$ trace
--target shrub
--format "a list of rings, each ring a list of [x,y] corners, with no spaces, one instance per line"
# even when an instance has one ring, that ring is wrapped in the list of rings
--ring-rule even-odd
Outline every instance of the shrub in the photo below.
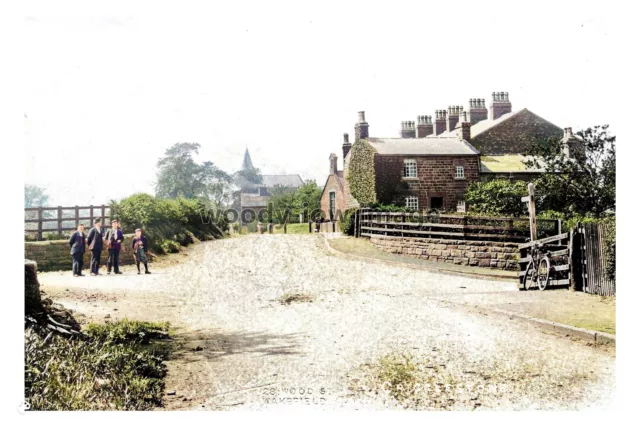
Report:
[[[465,199],[469,205],[471,212],[484,215],[507,216],[519,216],[528,214],[528,205],[520,200],[528,194],[526,182],[520,181],[510,181],[502,179],[485,182],[477,182],[469,185],[466,192]]]
[[[359,209],[353,208],[345,211],[341,220],[339,223],[341,228],[342,233],[349,235],[354,235],[355,223],[355,215],[358,210]]]

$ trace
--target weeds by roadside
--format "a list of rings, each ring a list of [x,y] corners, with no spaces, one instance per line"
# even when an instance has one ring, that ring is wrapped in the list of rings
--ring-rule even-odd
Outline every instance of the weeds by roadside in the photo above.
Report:
[[[89,325],[86,329],[86,339],[69,338],[49,334],[34,327],[26,327],[25,332],[25,397],[32,410],[147,410],[161,405],[166,369],[164,362],[166,354],[151,345],[153,339],[169,338],[169,323],[134,322],[126,320],[102,325]]]
[[[278,298],[279,302],[284,305],[289,305],[294,302],[298,302],[303,303],[313,302],[313,298],[310,294],[296,293],[285,293]]]

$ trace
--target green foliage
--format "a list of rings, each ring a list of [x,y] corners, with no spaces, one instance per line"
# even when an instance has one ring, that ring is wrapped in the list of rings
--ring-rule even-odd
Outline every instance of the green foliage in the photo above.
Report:
[[[522,181],[492,180],[487,182],[476,182],[469,185],[465,197],[471,212],[484,215],[509,216],[519,216],[528,214],[528,208],[527,204],[521,201],[521,197],[528,195],[526,183]]]
[[[222,215],[221,210],[213,203],[208,204],[200,200],[178,198],[174,200],[160,199],[144,193],[137,193],[118,202],[111,201],[111,211],[113,216],[118,218],[125,232],[132,232],[137,228],[142,228],[149,239],[153,250],[159,253],[176,252],[179,248],[179,244],[185,246],[192,242],[192,236],[200,240],[209,240],[211,236],[222,237],[228,229],[228,219]]]
[[[246,169],[242,169],[234,174],[234,180],[238,186],[242,188],[249,187],[253,187],[256,185],[261,184],[263,180],[260,169],[256,168],[250,168]]]
[[[291,222],[292,217],[294,217],[298,208],[295,190],[286,187],[276,186],[270,190],[270,195],[269,202],[272,216],[271,220],[280,224]]]
[[[33,185],[25,185],[24,193],[25,199],[24,203],[26,208],[39,207],[47,206],[49,202],[49,196],[45,193],[46,189]]]
[[[165,156],[158,160],[158,167],[156,189],[156,196],[171,199],[182,197],[189,199],[196,198],[202,198],[219,203],[227,201],[231,194],[231,177],[209,161],[199,164],[192,157],[197,154],[201,144],[195,143],[177,143],[165,151]]]
[[[375,175],[374,164],[375,149],[365,140],[359,140],[352,145],[348,170],[346,178],[349,184],[350,191],[354,198],[359,202],[361,206],[367,206],[377,201],[376,200]]]
[[[562,142],[559,138],[554,138],[534,144],[529,154],[534,157],[525,163],[528,167],[543,168],[552,173],[545,173],[536,183],[536,192],[539,204],[538,210],[542,211],[552,209],[570,215],[601,217],[609,212],[615,211],[616,202],[615,191],[616,153],[616,137],[608,133],[608,125],[603,125],[576,132],[576,134],[582,141],[576,143],[572,158],[568,157]]]
[[[372,211],[377,212],[413,212],[415,211],[406,207],[393,204],[374,203],[369,206]]]
[[[319,212],[321,208],[321,202],[322,190],[314,180],[309,180],[296,190],[295,195],[296,213],[303,213],[304,215],[303,221],[307,221],[310,219],[314,212]]]
[[[69,339],[56,335],[47,341],[34,329],[29,327],[25,331],[25,397],[32,410],[148,410],[161,405],[166,368],[163,362],[166,356],[147,347],[150,338],[168,338],[168,324],[155,324],[143,322],[130,322],[126,320],[101,326],[91,324],[87,329],[88,340]]]
[[[340,220],[340,225],[342,233],[349,235],[354,235],[355,227],[355,215],[358,210],[357,208],[353,208],[346,210],[343,214],[342,218]]]
[[[610,280],[615,281],[616,277],[616,223],[615,216],[611,215],[603,220],[604,226],[604,255],[607,259],[606,274]]]

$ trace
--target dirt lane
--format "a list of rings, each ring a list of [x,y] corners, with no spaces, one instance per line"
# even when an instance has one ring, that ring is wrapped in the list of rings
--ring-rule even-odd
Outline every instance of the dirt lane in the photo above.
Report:
[[[176,390],[176,397],[167,396],[166,409],[278,409],[298,407],[322,408],[382,408],[395,405],[393,400],[380,395],[356,391],[366,375],[363,366],[389,354],[405,353],[431,362],[451,381],[495,386],[502,391],[483,392],[474,400],[476,409],[575,408],[606,405],[614,388],[615,355],[609,351],[550,335],[532,325],[508,323],[504,318],[478,315],[429,298],[433,296],[517,292],[516,284],[446,275],[404,267],[341,259],[327,253],[317,235],[253,235],[205,243],[193,248],[186,262],[140,276],[126,270],[123,276],[71,278],[69,273],[44,273],[39,276],[45,291],[54,299],[94,320],[128,317],[144,320],[168,320],[177,327],[179,347],[169,365],[168,389]],[[285,293],[302,293],[313,297],[313,302],[282,305],[277,299]]]

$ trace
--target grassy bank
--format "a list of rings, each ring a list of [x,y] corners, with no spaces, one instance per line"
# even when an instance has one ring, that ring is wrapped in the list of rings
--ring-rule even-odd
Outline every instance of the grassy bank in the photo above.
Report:
[[[67,338],[57,335],[50,335],[46,329],[30,326],[25,329],[25,397],[32,410],[148,410],[161,405],[166,371],[164,361],[168,356],[167,346],[159,344],[158,340],[169,338],[169,324],[124,320],[104,325],[89,324],[85,331],[86,339]]]

